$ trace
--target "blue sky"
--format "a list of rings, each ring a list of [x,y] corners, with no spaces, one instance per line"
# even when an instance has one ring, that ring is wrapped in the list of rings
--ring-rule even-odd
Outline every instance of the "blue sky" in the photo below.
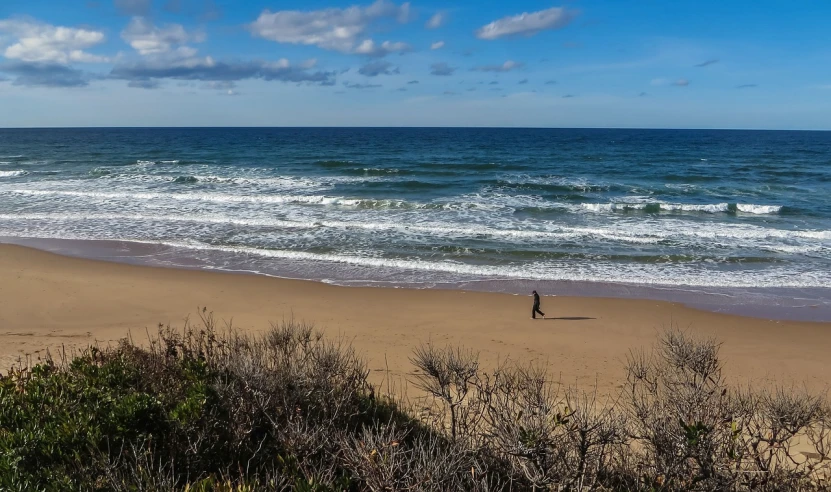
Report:
[[[826,0],[776,1],[703,0],[697,1],[571,0],[566,2],[471,0],[448,3],[435,1],[245,0],[0,0],[0,127],[51,126],[493,126],[831,129],[831,3]]]

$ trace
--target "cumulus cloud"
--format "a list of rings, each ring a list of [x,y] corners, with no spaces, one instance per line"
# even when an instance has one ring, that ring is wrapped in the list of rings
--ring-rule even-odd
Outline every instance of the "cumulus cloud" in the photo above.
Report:
[[[431,50],[436,50],[440,49],[445,46],[445,42],[443,41],[439,41],[431,44]]]
[[[179,56],[186,57],[195,55],[197,50],[183,45],[191,40],[197,42],[205,40],[202,34],[189,34],[182,25],[172,24],[162,27],[157,27],[145,17],[134,17],[121,34],[122,39],[140,54],[144,56],[165,54],[177,51]]]
[[[544,10],[530,13],[526,12],[518,15],[505,17],[492,22],[478,29],[475,33],[479,39],[492,40],[508,37],[523,36],[532,36],[542,31],[564,28],[577,16],[577,12],[560,7],[554,7]]]
[[[381,61],[375,61],[367,64],[361,67],[358,71],[359,74],[371,77],[374,77],[380,75],[391,75],[400,73],[398,67],[394,68],[392,63]]]
[[[89,76],[79,70],[60,64],[36,62],[15,62],[7,64],[0,65],[0,71],[7,73],[15,77],[12,85],[39,87],[81,87],[89,85]]]
[[[392,53],[400,53],[402,54],[411,51],[411,46],[406,43],[385,41],[379,44],[370,39],[366,39],[354,48],[353,53],[373,57],[382,57]]]
[[[754,88],[758,87],[758,84],[743,84],[736,86],[737,89],[741,89]]]
[[[311,11],[286,10],[273,12],[266,8],[255,21],[247,26],[253,35],[276,42],[292,44],[313,45],[323,49],[349,53],[367,54],[373,56],[382,56],[391,52],[403,52],[411,49],[404,43],[392,43],[388,41],[379,45],[364,35],[373,23],[386,19],[394,19],[401,23],[409,22],[411,15],[409,3],[397,5],[389,0],[377,0],[369,6],[353,6],[346,8],[333,8]]]
[[[428,29],[437,29],[441,27],[446,21],[446,14],[442,12],[439,12],[430,17],[430,19],[426,22],[425,27]]]
[[[123,14],[128,15],[136,15],[143,16],[148,14],[150,10],[152,1],[150,0],[114,0],[114,4],[117,10]]]
[[[61,64],[66,65],[73,62],[86,63],[96,63],[106,61],[106,58],[88,53],[85,50],[101,43],[105,40],[104,34],[99,31],[58,26],[30,21],[8,20],[0,20],[0,42],[5,37],[15,40],[4,48],[3,55],[7,58],[27,62],[45,64]]]
[[[443,61],[439,63],[435,63],[430,66],[430,74],[437,76],[449,76],[453,74],[457,69],[456,67],[452,67]]]
[[[311,59],[295,65],[284,59],[273,61],[218,61],[209,56],[198,56],[195,48],[185,45],[188,41],[199,42],[205,40],[202,33],[189,33],[181,25],[173,24],[162,27],[156,26],[146,18],[134,17],[122,33],[122,38],[134,48],[141,57],[138,61],[118,63],[110,73],[109,78],[127,80],[130,87],[156,88],[153,82],[166,79],[207,82],[207,86],[224,92],[233,91],[233,82],[249,79],[324,85],[335,85],[335,72],[312,71],[318,61]]]
[[[488,65],[475,67],[471,70],[477,71],[484,72],[506,72],[523,67],[525,65],[522,63],[509,60],[500,65]]]
[[[379,84],[367,84],[355,83],[343,82],[343,86],[350,89],[366,89],[379,88],[383,86]]]
[[[711,59],[695,65],[695,67],[706,67],[717,63],[720,61],[717,59]]]

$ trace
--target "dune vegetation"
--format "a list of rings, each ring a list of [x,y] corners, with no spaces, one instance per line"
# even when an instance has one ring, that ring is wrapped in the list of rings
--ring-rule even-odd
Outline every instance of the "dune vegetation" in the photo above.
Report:
[[[831,411],[825,396],[784,388],[731,387],[723,376],[718,343],[675,330],[665,331],[651,351],[631,351],[619,398],[600,402],[591,389],[567,388],[550,378],[550,368],[509,364],[488,372],[480,367],[476,353],[461,348],[424,345],[412,352],[414,376],[410,382],[425,396],[410,401],[368,383],[368,369],[347,341],[328,339],[309,325],[289,319],[258,335],[240,333],[203,310],[200,322],[177,329],[162,326],[146,343],[123,340],[120,344],[20,365],[0,378],[0,490],[234,491],[263,490],[335,491],[560,490],[685,490],[770,491],[827,490],[831,450]]]

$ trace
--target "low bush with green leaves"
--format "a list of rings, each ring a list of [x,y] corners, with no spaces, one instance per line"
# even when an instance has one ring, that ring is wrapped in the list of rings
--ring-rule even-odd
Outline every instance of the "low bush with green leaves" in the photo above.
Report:
[[[481,370],[475,352],[427,345],[418,348],[411,359],[419,374],[413,382],[427,395],[417,406],[423,413],[374,389],[367,381],[368,370],[348,343],[327,339],[308,325],[291,320],[272,327],[262,335],[244,335],[227,326],[219,329],[213,316],[202,311],[202,324],[178,330],[162,327],[144,347],[127,340],[106,349],[91,348],[74,357],[13,369],[0,378],[0,490],[19,491],[242,491],[267,490],[332,491],[562,490],[709,491],[828,490],[831,421],[826,398],[799,391],[734,389],[725,385],[716,342],[696,339],[677,331],[667,331],[652,353],[632,352],[627,365],[628,379],[619,398],[599,403],[594,393],[565,388],[550,380],[547,368],[506,365],[490,372]]]

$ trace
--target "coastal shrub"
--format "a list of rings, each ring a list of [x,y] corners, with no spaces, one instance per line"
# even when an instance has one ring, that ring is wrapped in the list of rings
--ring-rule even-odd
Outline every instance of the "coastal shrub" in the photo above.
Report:
[[[187,324],[182,331],[162,327],[144,347],[125,340],[115,347],[104,349],[90,348],[74,358],[15,369],[0,378],[0,490],[303,490],[307,491],[416,489],[421,490],[477,489],[476,481],[490,480],[486,472],[472,476],[470,469],[483,469],[476,457],[399,409],[391,399],[377,395],[367,380],[367,368],[347,343],[326,339],[311,326],[288,319],[259,336],[241,335],[229,326],[220,328],[212,315],[202,312],[201,326]]]
[[[188,323],[180,330],[163,327],[142,346],[129,340],[105,349],[91,348],[75,356],[13,369],[0,378],[0,490],[228,491],[281,490],[317,491],[592,490],[672,491],[677,490],[830,490],[827,480],[831,455],[831,414],[825,397],[786,389],[732,388],[724,381],[718,343],[671,330],[661,336],[653,352],[631,351],[627,364],[627,378],[618,397],[599,400],[594,391],[561,386],[546,367],[506,364],[492,371],[482,370],[476,353],[456,347],[421,346],[413,352],[414,383],[425,396],[407,404],[369,385],[367,368],[347,342],[325,338],[310,325],[289,319],[258,335],[243,335],[203,310],[199,325]]]
[[[632,351],[626,365],[627,379],[619,396],[599,402],[595,392],[565,387],[550,379],[551,370],[537,366],[505,365],[490,373],[480,372],[477,355],[457,348],[438,348],[428,344],[417,349],[411,361],[418,369],[415,385],[430,396],[429,425],[496,465],[508,467],[499,473],[513,480],[513,489],[547,490],[738,491],[786,491],[831,490],[831,411],[824,395],[813,395],[804,390],[789,388],[732,388],[725,381],[718,343],[711,339],[698,339],[678,330],[665,331],[652,352]]]

